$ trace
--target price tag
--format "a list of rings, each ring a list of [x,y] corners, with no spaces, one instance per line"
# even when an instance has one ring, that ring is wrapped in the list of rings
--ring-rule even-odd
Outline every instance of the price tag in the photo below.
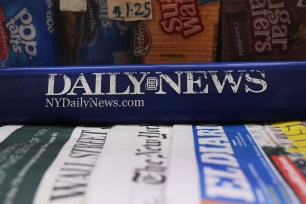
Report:
[[[60,9],[61,11],[65,11],[82,12],[87,11],[87,0],[60,0]]]
[[[131,21],[152,19],[152,17],[151,0],[109,0],[107,1],[108,5],[108,15],[109,19],[118,20]]]

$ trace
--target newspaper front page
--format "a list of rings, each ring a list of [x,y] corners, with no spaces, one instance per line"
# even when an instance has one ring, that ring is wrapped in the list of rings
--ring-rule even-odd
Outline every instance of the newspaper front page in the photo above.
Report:
[[[97,167],[93,173],[91,185],[88,191],[87,199],[86,203],[95,204],[107,203],[116,204],[128,203],[139,204],[160,204],[164,203],[164,192],[167,179],[168,156],[170,148],[171,136],[171,126],[153,126],[149,125],[131,126],[126,125],[124,126],[114,126],[109,144],[105,150],[104,154],[97,163]]]
[[[240,125],[235,126],[201,125],[194,126],[188,125],[175,125],[173,129],[173,140],[169,167],[168,172],[168,178],[166,192],[166,203],[171,204],[190,203],[188,204],[211,203],[285,203],[305,203],[306,177],[305,154],[306,128],[304,123],[298,122],[290,122],[271,125]]]
[[[0,203],[8,204],[41,203],[67,204],[96,203],[123,204],[166,204],[237,203],[306,203],[306,122],[294,121],[265,125],[254,124],[240,125],[179,125],[169,126],[147,125],[121,125],[97,127],[33,126],[6,126],[0,127]]]
[[[84,203],[84,196],[89,184],[89,179],[99,157],[102,154],[104,145],[109,136],[110,127],[65,127],[43,126],[5,126],[0,128],[0,202],[4,204],[13,204],[18,203],[22,204],[29,203],[33,203],[37,204],[48,203],[61,204],[59,203],[72,204]]]

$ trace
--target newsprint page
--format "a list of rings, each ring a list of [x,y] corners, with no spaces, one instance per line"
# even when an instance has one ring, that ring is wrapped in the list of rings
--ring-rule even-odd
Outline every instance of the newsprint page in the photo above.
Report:
[[[39,204],[103,204],[177,204],[260,203],[306,203],[306,123],[299,121],[289,121],[275,124],[213,125],[174,125],[170,126],[146,125],[121,125],[96,127],[38,126],[9,125],[0,127],[0,202],[4,204],[26,204],[30,203]]]

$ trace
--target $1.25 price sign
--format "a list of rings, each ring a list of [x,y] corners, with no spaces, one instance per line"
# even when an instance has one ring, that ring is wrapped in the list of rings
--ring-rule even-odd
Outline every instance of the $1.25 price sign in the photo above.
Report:
[[[151,0],[107,0],[108,6],[108,15],[109,19],[130,21],[143,20],[152,19],[152,17]]]

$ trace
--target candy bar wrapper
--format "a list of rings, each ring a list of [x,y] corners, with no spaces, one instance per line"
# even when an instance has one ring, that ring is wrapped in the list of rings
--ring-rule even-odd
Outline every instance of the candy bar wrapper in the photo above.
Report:
[[[130,27],[128,22],[116,20],[110,20],[108,17],[108,13],[107,0],[87,0],[87,12],[81,12],[61,11],[59,16],[60,22],[60,27],[62,51],[62,64],[69,65],[88,65],[111,64],[130,64],[130,40]]]
[[[221,42],[222,46],[221,53],[221,61],[270,61],[293,60],[301,60],[306,59],[306,6],[305,1],[299,0],[285,0],[271,1],[265,0],[261,1],[257,0],[223,0],[221,8],[221,20],[222,26],[221,35]]]
[[[211,62],[215,60],[216,56],[217,35],[219,14],[220,1],[176,0],[167,1],[165,0],[151,0],[153,20],[144,20],[139,23],[134,25],[134,34],[133,55],[137,62],[148,64],[157,63],[173,63],[196,62]]]
[[[58,64],[60,60],[58,32],[57,25],[57,20],[58,4],[57,0],[29,0],[25,1],[19,0],[2,0],[0,3],[0,66],[25,66],[48,65],[54,65]]]
[[[305,168],[302,164],[306,161],[302,154],[298,153],[294,146],[299,147],[297,140],[302,138],[302,132],[298,137],[290,136],[306,127],[299,122],[291,122],[272,126],[268,125],[227,125],[223,126],[215,125],[174,125],[173,129],[172,146],[169,160],[168,177],[165,194],[165,203],[170,204],[229,203],[305,203],[305,192],[301,190],[306,183]]]
[[[171,131],[171,126],[133,125],[119,125],[112,128],[111,136],[105,147],[104,155],[99,158],[97,165],[92,174],[91,181],[87,194],[86,203],[97,204],[103,203],[120,204],[124,203],[143,204],[164,204],[164,190],[167,179],[168,155],[170,153]]]

